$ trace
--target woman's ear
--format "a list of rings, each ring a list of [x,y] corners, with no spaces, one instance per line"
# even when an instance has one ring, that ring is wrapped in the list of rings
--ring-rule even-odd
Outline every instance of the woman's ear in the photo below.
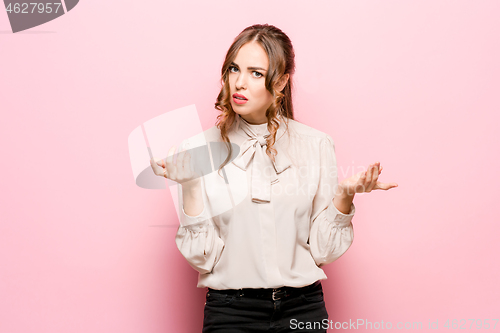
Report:
[[[289,78],[289,74],[284,74],[278,81],[276,85],[276,89],[280,92],[283,90],[287,83]]]

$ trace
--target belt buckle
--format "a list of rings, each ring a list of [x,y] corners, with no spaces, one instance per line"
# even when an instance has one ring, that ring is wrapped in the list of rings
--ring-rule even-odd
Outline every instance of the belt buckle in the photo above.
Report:
[[[275,301],[283,297],[286,293],[283,289],[282,291],[281,288],[274,288],[273,290],[272,297],[273,301]],[[278,292],[279,294],[280,292],[284,294],[283,295],[279,297],[277,296]]]

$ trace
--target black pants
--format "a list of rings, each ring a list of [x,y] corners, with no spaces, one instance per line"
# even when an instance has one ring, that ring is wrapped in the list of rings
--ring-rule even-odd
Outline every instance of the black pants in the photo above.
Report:
[[[232,294],[226,294],[222,291],[214,292],[208,291],[204,312],[203,333],[211,333],[276,332],[307,332],[326,333],[328,326],[328,315],[325,305],[321,284],[319,283],[316,287],[300,294],[276,300],[245,297]]]

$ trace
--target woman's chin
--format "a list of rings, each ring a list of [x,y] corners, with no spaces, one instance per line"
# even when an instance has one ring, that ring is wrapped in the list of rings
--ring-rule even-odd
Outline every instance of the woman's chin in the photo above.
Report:
[[[236,114],[243,115],[247,114],[248,113],[243,111],[245,110],[237,105],[234,105],[232,106],[233,110]]]

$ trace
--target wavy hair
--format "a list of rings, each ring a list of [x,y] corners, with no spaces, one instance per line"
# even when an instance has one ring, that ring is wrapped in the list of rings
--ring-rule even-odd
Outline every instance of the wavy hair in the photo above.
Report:
[[[235,121],[236,115],[230,103],[229,68],[236,57],[238,52],[242,46],[250,42],[258,42],[266,52],[269,59],[269,68],[265,80],[266,89],[273,95],[273,102],[270,107],[266,110],[267,123],[267,127],[271,135],[267,137],[267,146],[266,153],[273,161],[277,151],[273,147],[276,140],[276,136],[279,126],[278,116],[282,117],[288,129],[288,119],[293,119],[292,90],[293,85],[292,76],[295,71],[295,55],[291,41],[287,35],[275,26],[264,24],[256,24],[244,29],[235,39],[227,52],[221,71],[221,81],[222,87],[215,103],[215,108],[221,112],[217,117],[217,126],[229,152],[227,157],[219,169],[219,172],[229,161],[232,154],[232,148],[228,137],[228,133],[232,127]],[[290,74],[286,85],[281,92],[275,89],[275,87],[281,77],[286,74]]]

